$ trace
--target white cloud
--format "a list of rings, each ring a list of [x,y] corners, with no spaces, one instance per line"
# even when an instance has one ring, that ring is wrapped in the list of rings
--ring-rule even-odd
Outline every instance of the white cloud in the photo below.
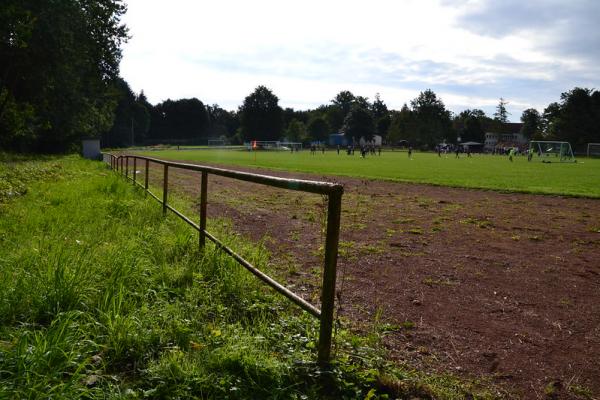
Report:
[[[542,107],[576,85],[597,85],[597,67],[591,68],[586,59],[559,57],[547,48],[548,30],[546,25],[532,23],[521,29],[513,23],[509,31],[491,35],[481,31],[487,26],[473,26],[470,14],[492,20],[489,12],[505,12],[498,19],[509,21],[506,8],[490,9],[490,3],[467,1],[376,0],[371,2],[334,0],[293,2],[269,0],[246,1],[228,0],[215,2],[131,0],[124,22],[129,26],[132,39],[125,47],[121,70],[124,77],[137,92],[143,88],[152,103],[168,98],[197,97],[207,103],[217,103],[229,109],[235,109],[257,85],[263,84],[274,90],[282,105],[305,109],[328,103],[341,89],[372,98],[377,91],[392,108],[398,108],[428,87],[437,92],[449,108],[480,107],[497,103],[499,97],[506,97],[517,111],[533,106]],[[501,25],[493,25],[494,32],[501,30]],[[552,20],[546,12],[543,19]]]

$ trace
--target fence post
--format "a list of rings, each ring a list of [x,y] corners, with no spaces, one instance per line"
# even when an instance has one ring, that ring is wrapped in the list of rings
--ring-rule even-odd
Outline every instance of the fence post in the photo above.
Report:
[[[328,365],[330,358],[331,345],[335,296],[336,274],[340,222],[342,190],[337,190],[328,194],[328,202],[327,229],[326,233],[325,254],[324,269],[322,285],[320,330],[318,348],[318,363],[323,366]]]
[[[201,178],[201,186],[200,209],[200,222],[199,245],[202,250],[205,246],[205,237],[207,210],[207,186],[208,174],[206,171],[202,171]]]
[[[133,183],[135,186],[136,182],[136,171],[137,167],[136,165],[137,157],[134,156],[133,159],[133,172],[132,170]]]
[[[168,188],[168,165],[164,164],[163,188],[163,214],[165,214],[165,216],[167,212],[167,208]]]
[[[121,176],[122,175],[124,174],[124,157],[122,156],[120,158]]]
[[[125,172],[125,176],[126,180],[128,178],[129,168],[129,156],[124,157],[126,158]]]
[[[145,162],[145,182],[144,187],[146,191],[148,190],[149,180],[149,160],[146,159]]]

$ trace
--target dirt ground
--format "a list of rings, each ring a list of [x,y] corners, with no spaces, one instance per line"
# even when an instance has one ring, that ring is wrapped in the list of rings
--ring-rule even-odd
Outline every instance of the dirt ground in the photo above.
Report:
[[[390,358],[409,365],[470,378],[484,378],[514,398],[591,398],[600,399],[600,200],[482,191],[380,181],[254,170],[263,174],[338,182],[344,185],[338,269],[338,312],[357,329],[381,329]],[[278,277],[299,294],[318,305],[322,253],[325,201],[321,196],[266,187],[209,175],[209,216],[230,218],[235,230],[255,240],[262,240],[272,253]],[[172,171],[170,188],[198,196],[199,176],[185,171]],[[161,182],[158,170],[152,179]]]

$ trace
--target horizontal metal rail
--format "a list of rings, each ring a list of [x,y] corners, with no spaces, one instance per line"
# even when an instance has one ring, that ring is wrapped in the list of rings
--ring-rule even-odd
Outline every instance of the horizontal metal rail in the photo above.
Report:
[[[199,232],[200,246],[204,246],[204,238],[208,238],[221,250],[229,255],[257,277],[304,310],[320,319],[320,328],[318,352],[318,361],[322,364],[328,364],[330,357],[331,340],[333,324],[333,312],[335,297],[335,284],[341,210],[341,198],[343,191],[343,186],[334,183],[284,178],[192,164],[174,162],[142,156],[125,155],[117,156],[107,153],[103,153],[103,159],[111,168],[121,172],[126,179],[133,181],[134,185],[142,188],[163,206],[163,212],[169,210]],[[286,189],[328,195],[328,212],[325,249],[325,264],[321,296],[321,310],[299,296],[257,268],[206,230],[206,214],[207,192],[206,187],[208,174],[212,174],[244,181]],[[200,225],[196,223],[168,203],[168,175],[170,167],[175,168],[202,172],[201,192]],[[149,190],[149,165],[150,161],[163,166],[163,188],[162,199]],[[137,159],[145,160],[145,180],[143,186],[136,178]],[[133,158],[133,169],[131,179],[129,175],[129,158]]]
[[[343,186],[335,183],[296,179],[276,177],[272,176],[245,172],[193,164],[175,162],[137,155],[133,156],[120,156],[118,157],[135,158],[148,161],[165,166],[194,171],[199,171],[220,176],[232,178],[244,181],[267,185],[291,190],[302,191],[320,194],[329,194],[335,192],[343,193]]]
[[[321,318],[321,311],[314,306],[268,276],[240,256],[208,232],[204,230],[204,234],[221,249],[231,256],[243,266],[264,282],[286,297],[306,311],[318,318]]]

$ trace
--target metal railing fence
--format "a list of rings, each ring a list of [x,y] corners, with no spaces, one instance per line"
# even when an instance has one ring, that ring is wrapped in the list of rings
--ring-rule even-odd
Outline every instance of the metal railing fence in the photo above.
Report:
[[[163,212],[171,211],[199,232],[199,245],[203,249],[207,238],[257,277],[307,312],[320,319],[318,350],[318,361],[321,365],[328,364],[330,359],[334,312],[337,261],[343,186],[333,183],[284,178],[237,171],[213,167],[169,161],[136,155],[116,155],[109,153],[103,153],[103,160],[114,170],[121,173],[126,179],[132,180],[133,184],[142,188],[155,199],[162,204]],[[258,269],[213,235],[206,230],[208,183],[209,174],[285,189],[319,194],[327,196],[327,221],[324,254],[324,267],[321,292],[321,310],[316,307],[270,277]],[[200,220],[198,224],[168,203],[168,181],[170,168],[175,168],[201,172],[200,205]],[[149,168],[151,162],[163,166],[163,191],[161,199],[149,189]],[[143,184],[137,180],[138,160],[146,164]],[[134,165],[130,178],[129,169],[130,159]]]

